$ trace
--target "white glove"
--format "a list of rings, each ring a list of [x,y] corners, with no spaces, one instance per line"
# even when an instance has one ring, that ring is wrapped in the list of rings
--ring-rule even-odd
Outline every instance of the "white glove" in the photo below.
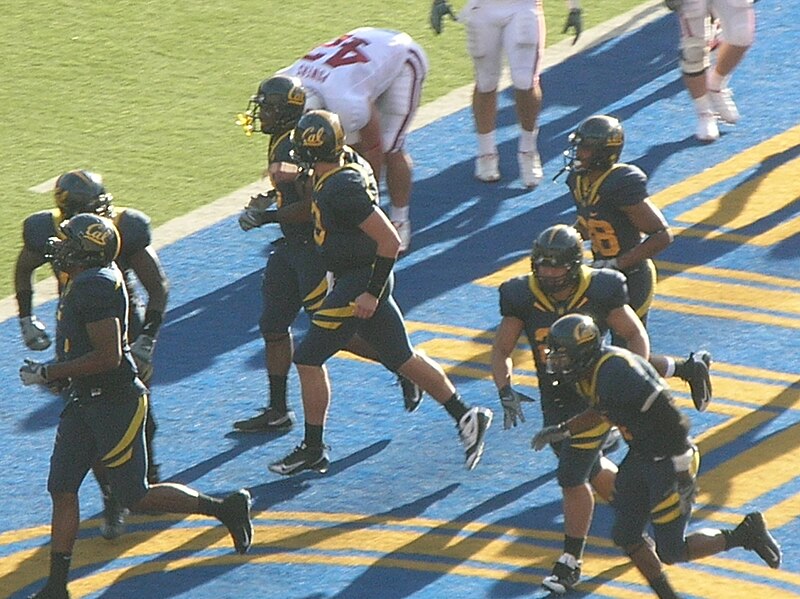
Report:
[[[153,369],[152,362],[156,340],[147,334],[142,334],[130,345],[131,354],[139,371],[139,377],[142,382],[147,383],[152,376]]]
[[[27,359],[25,359],[24,366],[20,367],[19,374],[22,384],[26,386],[35,385],[40,385],[47,386],[49,382],[47,378],[47,364]]]
[[[563,422],[557,425],[553,425],[544,427],[535,434],[531,441],[531,446],[535,451],[539,451],[549,444],[555,443],[569,438],[571,434],[567,427],[566,423]]]
[[[46,326],[33,315],[19,319],[22,337],[26,346],[30,349],[36,351],[43,351],[50,347],[51,343],[51,339],[46,332]]]
[[[685,453],[671,458],[676,472],[676,492],[678,493],[680,509],[683,514],[690,514],[692,510],[693,504],[698,491],[696,483],[697,469],[699,462],[699,456],[696,456],[698,450],[696,446],[692,445]]]
[[[619,270],[618,265],[617,258],[610,259],[595,259],[592,263],[592,268],[607,268]]]

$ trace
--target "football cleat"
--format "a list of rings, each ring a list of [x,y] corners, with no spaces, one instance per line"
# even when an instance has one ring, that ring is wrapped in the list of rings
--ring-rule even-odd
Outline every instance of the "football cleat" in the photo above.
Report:
[[[718,91],[708,90],[708,93],[713,109],[721,120],[729,124],[736,124],[740,118],[739,112],[733,98],[733,94],[730,88],[724,88]]]
[[[543,178],[543,170],[539,153],[535,150],[528,152],[518,152],[518,163],[520,172],[520,176],[524,185],[530,189],[537,187],[541,182]]]
[[[474,176],[479,180],[485,182],[495,182],[500,180],[499,163],[499,157],[497,153],[478,156],[475,163],[475,169]]]
[[[743,548],[756,552],[769,567],[775,569],[780,568],[782,554],[780,546],[768,530],[763,515],[759,512],[748,513],[732,534],[741,540]]]
[[[602,455],[607,455],[617,450],[621,446],[622,440],[622,435],[617,426],[612,426],[601,447],[601,451]]]
[[[296,446],[292,452],[279,461],[271,463],[268,468],[271,471],[278,474],[288,476],[307,470],[314,470],[323,474],[327,471],[330,464],[327,446],[317,447],[309,447],[304,441],[300,445]]]
[[[248,489],[241,489],[223,500],[218,518],[228,529],[237,553],[244,554],[249,550],[253,540],[253,529],[250,511],[252,500]]]
[[[712,112],[706,112],[698,113],[698,121],[695,134],[696,139],[702,142],[712,142],[718,140],[720,136],[716,115]]]
[[[411,226],[409,220],[403,221],[391,221],[397,231],[400,241],[399,252],[402,253],[407,251],[410,245],[411,237]]]
[[[28,599],[70,599],[70,594],[66,588],[54,589],[48,585],[36,593],[28,596]]]
[[[103,495],[103,502],[104,506],[103,515],[103,522],[100,527],[100,532],[104,539],[109,540],[113,540],[121,536],[125,528],[125,518],[128,512],[112,495]]]
[[[464,414],[460,420],[457,426],[460,437],[465,449],[465,465],[468,470],[472,470],[476,467],[482,456],[484,449],[484,439],[486,432],[492,423],[493,413],[489,408],[473,407]]]
[[[711,356],[709,352],[704,351],[690,353],[686,366],[688,373],[684,379],[689,385],[693,402],[697,410],[701,412],[705,411],[712,398],[712,389],[709,371],[711,362]]]
[[[564,594],[575,587],[580,579],[582,562],[569,553],[564,553],[555,564],[551,574],[543,579],[542,585],[553,593],[560,594]]]
[[[262,413],[252,418],[234,422],[234,429],[240,432],[269,432],[290,430],[293,426],[295,421],[295,413],[291,410],[281,412],[271,406],[261,411]]]
[[[405,409],[409,413],[415,412],[419,407],[423,398],[423,391],[417,384],[401,375],[398,375],[398,383],[400,386],[402,391]]]

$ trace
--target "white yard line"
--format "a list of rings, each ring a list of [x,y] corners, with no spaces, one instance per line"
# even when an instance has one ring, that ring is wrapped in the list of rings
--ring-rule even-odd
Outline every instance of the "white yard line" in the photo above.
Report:
[[[545,70],[561,63],[574,54],[585,50],[618,36],[640,28],[669,12],[663,5],[663,0],[650,1],[582,33],[578,42],[573,46],[569,38],[546,48],[543,64]],[[155,229],[153,233],[153,245],[157,250],[238,213],[252,195],[263,189],[264,182],[256,181],[185,215],[175,218]],[[471,84],[455,90],[436,100],[421,106],[414,121],[412,129],[417,129],[471,105],[472,88]],[[34,288],[34,305],[38,305],[57,298],[56,284],[53,277],[49,277],[37,283]],[[17,315],[17,305],[14,295],[0,300],[0,322]],[[52,191],[56,177],[29,189],[42,194]],[[503,90],[511,84],[507,69],[503,74],[500,86]]]

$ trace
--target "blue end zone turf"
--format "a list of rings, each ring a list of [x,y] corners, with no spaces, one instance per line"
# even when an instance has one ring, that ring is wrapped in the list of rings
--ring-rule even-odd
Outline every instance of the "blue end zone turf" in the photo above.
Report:
[[[695,413],[683,382],[672,385],[704,451],[698,510],[691,527],[733,527],[748,510],[764,510],[784,550],[783,570],[774,573],[744,549],[669,570],[676,587],[687,597],[800,597],[798,478],[800,281],[800,205],[797,192],[800,179],[800,74],[794,52],[800,28],[779,2],[758,3],[758,38],[731,83],[743,118],[737,127],[722,126],[722,139],[709,146],[694,141],[694,113],[677,71],[677,30],[673,14],[571,59],[543,74],[544,104],[539,141],[547,179],[531,193],[517,180],[515,115],[510,92],[502,94],[498,135],[503,181],[493,185],[474,182],[472,116],[465,108],[410,135],[415,166],[412,251],[397,264],[397,298],[409,322],[413,342],[448,367],[466,401],[500,410],[488,364],[493,329],[499,320],[496,286],[504,276],[523,271],[535,233],[556,222],[572,222],[575,217],[563,178],[553,183],[569,133],[581,119],[598,112],[614,113],[624,121],[627,138],[622,160],[640,165],[650,176],[650,192],[674,228],[677,241],[660,257],[660,283],[649,325],[654,351],[680,356],[701,348],[712,351],[715,399],[707,413]],[[99,536],[100,495],[91,477],[81,490],[83,521],[70,586],[73,597],[276,597],[512,597],[533,595],[562,549],[561,498],[549,452],[532,453],[528,441],[542,423],[538,405],[527,406],[528,423],[505,433],[497,420],[488,434],[485,457],[474,473],[464,471],[462,449],[452,420],[428,397],[415,415],[406,414],[393,375],[378,366],[341,358],[329,364],[334,396],[326,436],[333,460],[328,474],[278,478],[265,468],[302,439],[302,425],[281,436],[235,435],[231,422],[252,414],[267,401],[262,346],[258,325],[261,271],[273,230],[242,233],[233,217],[162,249],[160,255],[172,283],[170,307],[157,349],[153,404],[160,431],[155,445],[164,476],[218,496],[244,486],[253,492],[256,540],[248,556],[235,556],[224,529],[201,517],[133,516],[127,533],[111,544]],[[7,391],[0,417],[1,481],[6,492],[0,510],[0,595],[19,599],[40,586],[47,572],[50,503],[44,487],[60,400],[20,386],[16,371],[25,356],[15,318],[0,323],[0,381]],[[595,517],[578,597],[649,596],[642,580],[608,540],[612,511],[600,504]],[[524,392],[536,395],[527,350],[515,371]],[[290,377],[290,402],[303,418],[295,372]],[[53,304],[39,307],[38,316],[53,330]],[[301,336],[307,321],[301,316],[295,333]]]

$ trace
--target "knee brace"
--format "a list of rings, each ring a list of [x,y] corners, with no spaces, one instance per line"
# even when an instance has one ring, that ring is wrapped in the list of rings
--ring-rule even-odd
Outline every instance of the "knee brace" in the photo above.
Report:
[[[680,45],[680,66],[683,73],[689,76],[694,76],[702,74],[710,65],[710,52],[705,39],[696,37],[682,37]]]

